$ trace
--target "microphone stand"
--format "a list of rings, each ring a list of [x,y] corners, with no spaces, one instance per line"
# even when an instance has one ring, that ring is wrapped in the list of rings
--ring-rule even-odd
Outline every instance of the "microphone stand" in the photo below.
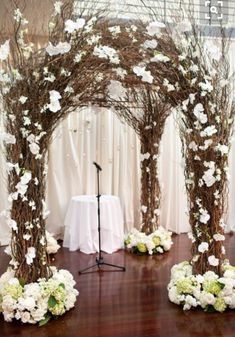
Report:
[[[104,260],[101,253],[102,252],[101,247],[101,230],[100,211],[100,196],[101,198],[100,191],[100,177],[99,175],[102,170],[101,166],[95,162],[92,163],[96,166],[97,172],[97,185],[98,193],[96,197],[97,199],[97,207],[98,227],[98,237],[99,253],[97,258],[96,256],[95,264],[92,265],[86,268],[79,271],[79,274],[82,274],[95,267],[98,267],[98,271],[107,271],[100,268],[104,265],[107,266],[116,268],[119,269],[114,271],[125,271],[126,269],[125,267],[112,264],[105,262],[104,261]],[[115,270],[110,270],[113,271]]]

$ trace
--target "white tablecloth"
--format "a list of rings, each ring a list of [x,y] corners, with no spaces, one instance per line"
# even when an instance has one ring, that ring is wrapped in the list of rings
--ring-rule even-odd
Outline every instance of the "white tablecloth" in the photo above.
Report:
[[[82,195],[73,197],[71,198],[64,222],[65,228],[63,246],[69,248],[70,251],[74,251],[79,249],[83,252],[88,254],[97,252],[99,248],[98,243],[98,232],[97,203],[97,198],[93,195]],[[124,237],[124,225],[122,212],[119,197],[108,195],[102,195],[100,199],[101,233],[101,248],[104,252],[111,253],[123,247]]]

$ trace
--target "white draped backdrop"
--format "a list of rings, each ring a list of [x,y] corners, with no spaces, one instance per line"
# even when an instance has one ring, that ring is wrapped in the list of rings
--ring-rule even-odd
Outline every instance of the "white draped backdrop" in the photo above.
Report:
[[[92,163],[96,161],[102,166],[103,170],[101,176],[101,193],[116,195],[120,197],[124,218],[126,232],[132,228],[139,226],[140,172],[140,162],[139,158],[140,148],[138,138],[132,129],[117,118],[113,111],[90,107],[70,114],[68,118],[59,125],[55,133],[48,155],[48,182],[47,205],[50,212],[47,221],[47,229],[59,237],[63,237],[64,227],[64,220],[69,201],[72,196],[83,194],[96,194],[96,171]],[[176,233],[181,233],[189,231],[187,212],[187,205],[182,164],[181,147],[176,123],[172,114],[167,121],[161,145],[161,153],[159,163],[159,175],[162,188],[161,209],[160,224]],[[232,231],[235,227],[235,171],[235,146],[233,142],[230,157],[229,208],[225,219],[227,223],[227,229]],[[0,212],[7,207],[7,199],[4,151],[3,147],[0,156]],[[3,245],[9,243],[10,233],[3,216],[0,216],[0,243]],[[230,54],[232,63],[235,48],[233,43]]]

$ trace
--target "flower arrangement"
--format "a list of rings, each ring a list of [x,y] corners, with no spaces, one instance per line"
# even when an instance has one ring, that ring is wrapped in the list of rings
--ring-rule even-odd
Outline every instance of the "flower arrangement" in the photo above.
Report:
[[[75,282],[72,275],[66,270],[58,270],[54,267],[51,267],[52,277],[47,280],[45,279],[40,279],[36,282],[25,284],[19,279],[15,277],[15,273],[13,269],[9,268],[0,278],[0,312],[2,312],[5,321],[10,322],[14,319],[21,321],[23,323],[27,323],[43,325],[47,323],[51,318],[63,315],[67,311],[74,307],[78,291],[74,288]]]
[[[221,278],[214,271],[208,271],[202,275],[198,274],[193,276],[192,270],[193,270],[192,266],[187,260],[171,267],[171,280],[168,286],[168,293],[170,301],[179,305],[183,305],[183,310],[188,310],[192,308],[200,307],[206,311],[211,312],[215,311],[222,312],[228,308],[235,309],[235,267],[228,264],[223,264],[223,272]]]
[[[135,253],[139,253],[143,254],[147,253],[150,255],[158,253],[164,253],[164,251],[169,251],[173,243],[171,238],[172,234],[172,233],[160,226],[159,228],[152,233],[148,235],[143,232],[141,232],[134,228],[131,231],[127,236],[124,242],[125,243],[125,247]]]

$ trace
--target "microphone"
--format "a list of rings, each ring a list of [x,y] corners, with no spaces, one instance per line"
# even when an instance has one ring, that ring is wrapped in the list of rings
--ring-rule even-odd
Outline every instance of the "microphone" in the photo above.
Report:
[[[102,169],[100,165],[98,163],[94,162],[93,163],[99,171],[102,171]]]

